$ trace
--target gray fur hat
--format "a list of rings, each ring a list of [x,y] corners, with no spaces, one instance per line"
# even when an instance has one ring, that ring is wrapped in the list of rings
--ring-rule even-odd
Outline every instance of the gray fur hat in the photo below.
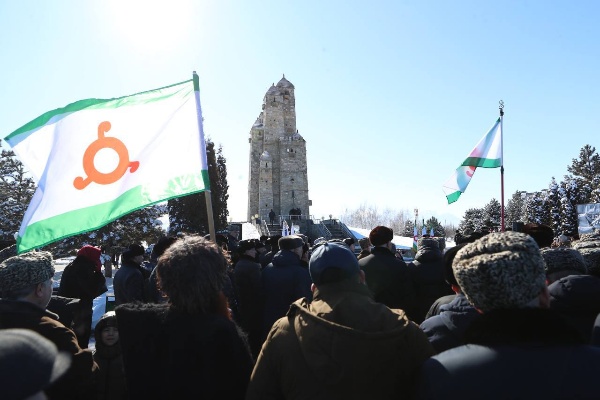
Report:
[[[580,252],[574,249],[566,247],[560,247],[556,248],[547,248],[540,250],[546,264],[546,274],[550,274],[561,271],[569,270],[576,271],[582,274],[587,274],[587,267],[584,259]]]
[[[597,277],[600,277],[600,246],[595,248],[583,248],[579,250],[579,251],[586,263],[587,267],[588,273]]]
[[[439,249],[439,243],[437,239],[436,238],[426,237],[421,237],[418,241],[417,245],[419,250],[424,249]]]
[[[41,252],[27,252],[7,259],[0,264],[0,298],[3,293],[23,289],[29,286],[44,282],[53,277],[55,272],[52,254],[48,252],[43,251]]]
[[[490,233],[474,242],[468,244],[457,253],[453,261],[453,272],[461,288],[472,305],[485,313],[496,309],[507,309],[523,307],[533,300],[541,292],[545,285],[545,264],[537,244],[531,236],[521,233],[509,231],[505,232]]]
[[[594,232],[595,233],[581,234],[580,239],[572,244],[572,247],[576,249],[591,248],[596,248],[600,247],[600,233]]]

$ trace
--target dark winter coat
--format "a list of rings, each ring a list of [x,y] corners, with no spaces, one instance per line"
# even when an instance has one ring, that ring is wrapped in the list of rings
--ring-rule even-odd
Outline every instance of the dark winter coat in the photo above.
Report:
[[[497,310],[485,314],[473,322],[465,334],[466,340],[469,344],[446,351],[426,361],[423,368],[420,389],[420,398],[432,399],[543,399],[598,398],[597,372],[600,368],[600,349],[584,344],[577,332],[552,310],[527,308],[529,309]]]
[[[111,346],[106,346],[101,339],[101,331],[108,325],[105,323],[106,314],[96,324],[94,332],[96,340],[94,355],[94,359],[98,365],[97,388],[97,400],[123,400],[127,399],[126,382],[121,348],[119,342]]]
[[[146,301],[146,281],[144,277],[144,273],[141,266],[130,262],[122,262],[122,265],[115,274],[113,281],[113,286],[115,297],[115,305],[117,305],[139,301],[141,302]]]
[[[597,315],[600,313],[600,278],[589,275],[571,275],[554,282],[548,287],[550,298],[550,308],[558,312],[574,327],[580,332],[585,341],[589,343],[593,325]]]
[[[456,294],[451,294],[453,295],[449,295],[443,296],[437,299],[431,306],[425,317],[425,319],[431,318],[433,316],[438,315],[441,311],[441,307],[450,303],[456,298]]]
[[[393,254],[389,249],[382,247],[374,247],[371,251],[371,255],[359,260],[360,267],[365,273],[366,282],[370,290],[373,292],[375,301],[383,304],[393,309],[403,309],[411,320],[412,320],[415,309],[415,294],[408,268],[404,262]]]
[[[245,255],[241,255],[239,260],[236,264],[234,270],[234,283],[237,301],[238,321],[240,326],[248,335],[253,355],[257,356],[262,344],[262,322],[264,307],[263,293],[261,277],[261,269],[260,264],[256,263],[253,258]]]
[[[443,255],[439,248],[430,246],[424,246],[418,250],[414,260],[408,266],[415,291],[417,311],[414,320],[417,324],[423,321],[432,304],[439,298],[446,295],[453,294],[451,287],[445,280],[444,271]]]
[[[48,339],[56,345],[59,351],[63,351],[71,354],[71,365],[63,377],[45,391],[50,399],[66,400],[70,399],[85,400],[93,399],[95,395],[95,375],[97,366],[93,359],[91,351],[81,349],[73,332],[58,321],[58,316],[31,303],[23,301],[0,300],[0,329],[20,328],[33,330]],[[0,388],[0,398],[2,392]]]
[[[131,399],[243,399],[252,368],[252,359],[243,334],[235,324],[224,316],[214,314],[206,315],[190,315],[173,311],[166,305],[132,303],[122,305],[116,308],[117,319],[129,394]]]
[[[272,262],[273,258],[278,251],[270,251],[268,252],[260,255],[259,260],[259,262],[262,268],[266,267],[268,265]]]
[[[457,295],[451,303],[444,305],[440,307],[440,314],[427,319],[421,323],[420,327],[427,336],[437,353],[465,344],[464,337],[464,333],[474,319],[478,318],[480,314],[468,301],[462,293]]]
[[[311,285],[312,283],[308,270],[302,266],[298,255],[288,250],[280,250],[273,258],[273,262],[263,269],[262,274],[262,283],[265,299],[263,318],[263,339],[271,328],[274,322],[285,315],[293,302],[304,297],[312,299]]]
[[[382,304],[375,302],[369,289],[364,285],[347,281],[322,286],[316,290],[312,303],[303,298],[293,303],[286,317],[279,319],[272,328],[258,358],[248,389],[247,400],[292,399],[396,399],[411,398],[420,365],[434,352],[425,336],[416,325],[408,320],[402,310],[391,310]]]
[[[58,294],[59,296],[82,299],[82,303],[91,304],[94,299],[107,291],[106,282],[105,278],[101,272],[97,270],[95,263],[84,256],[78,256],[69,264],[65,268],[61,276]]]

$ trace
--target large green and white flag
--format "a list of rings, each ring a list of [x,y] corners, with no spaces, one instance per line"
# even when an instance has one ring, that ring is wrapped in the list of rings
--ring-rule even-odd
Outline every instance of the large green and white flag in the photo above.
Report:
[[[490,168],[502,167],[502,128],[501,119],[499,118],[486,135],[481,139],[462,164],[457,168],[453,174],[443,185],[443,190],[447,198],[448,204],[455,202],[466,189],[477,167]]]
[[[18,234],[17,243],[19,253],[39,247],[63,238],[98,228],[132,211],[176,197],[209,189],[205,144],[203,135],[198,78],[194,73],[194,80],[115,99],[90,99],[78,101],[61,108],[47,112],[3,138],[12,148],[38,183],[38,187],[26,212]]]

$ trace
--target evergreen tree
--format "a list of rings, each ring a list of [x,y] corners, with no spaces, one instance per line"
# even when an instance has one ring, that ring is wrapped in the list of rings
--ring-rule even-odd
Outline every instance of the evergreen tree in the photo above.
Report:
[[[556,181],[553,176],[549,185],[545,205],[545,209],[549,217],[548,225],[552,228],[556,234],[560,229],[561,219],[561,203],[560,199],[559,186]]]
[[[402,233],[402,236],[407,237],[413,237],[414,233],[414,222],[411,220],[409,219],[405,221],[404,229]]]
[[[205,192],[200,192],[169,200],[168,205],[169,220],[170,226],[169,231],[174,234],[180,232],[206,234],[209,233],[209,228]],[[220,151],[219,162],[217,159],[214,143],[209,139],[206,140],[206,148],[209,180],[210,182],[212,207],[216,230],[220,230],[226,228],[229,213],[227,209],[228,189],[225,159]]]
[[[525,206],[524,196],[523,195],[525,192],[517,190],[508,201],[506,206],[505,219],[506,227],[512,227],[514,222],[524,222],[524,215],[523,211]]]
[[[590,194],[590,203],[600,203],[600,174],[598,175],[597,175],[593,178],[591,188],[592,186],[592,190]]]
[[[561,211],[561,220],[559,230],[555,233],[558,235],[562,233],[568,236],[574,236],[577,232],[577,213],[576,208],[578,193],[577,181],[566,174],[564,179],[560,184],[559,195],[560,193]]]
[[[2,144],[0,140],[0,208],[2,211],[0,214],[0,240],[14,240],[14,235],[19,229],[25,212],[35,191],[36,186],[32,178],[28,177],[24,166],[17,158],[14,152],[11,150],[2,149]]]
[[[427,233],[431,232],[432,227],[434,231],[434,236],[439,237],[445,237],[446,235],[445,229],[436,217],[431,217],[426,221],[425,225],[427,228]]]
[[[494,197],[489,203],[484,206],[483,211],[483,224],[485,231],[490,232],[500,231],[501,225],[501,204]]]
[[[476,208],[473,208],[466,210],[464,216],[459,225],[459,229],[462,235],[469,235],[475,232],[479,232],[483,231],[484,224],[483,221],[483,210]]]
[[[544,222],[545,211],[544,208],[544,200],[543,195],[539,192],[535,192],[527,196],[525,203],[526,213],[526,222],[528,223],[543,224]]]
[[[573,159],[571,166],[567,167],[568,172],[572,174],[575,177],[581,178],[585,183],[591,184],[598,175],[600,175],[600,155],[596,151],[595,147],[586,144],[580,151],[579,159]]]

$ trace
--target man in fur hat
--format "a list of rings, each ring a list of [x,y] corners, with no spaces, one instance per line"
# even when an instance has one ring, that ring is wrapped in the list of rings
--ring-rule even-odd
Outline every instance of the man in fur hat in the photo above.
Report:
[[[436,399],[460,399],[483,398],[487,399],[530,398],[560,399],[565,398],[598,398],[596,372],[600,367],[600,349],[587,345],[578,332],[553,311],[549,309],[549,293],[546,284],[545,263],[538,246],[533,238],[525,234],[511,231],[490,234],[460,249],[452,264],[455,277],[468,300],[483,315],[471,323],[464,335],[467,344],[444,352],[427,360],[422,370],[419,398]]]
[[[33,330],[54,343],[59,351],[70,353],[72,362],[70,367],[62,378],[58,380],[47,389],[46,393],[50,399],[86,399],[95,397],[95,388],[94,375],[98,366],[94,363],[91,351],[81,349],[74,332],[58,321],[58,316],[46,310],[52,294],[54,267],[52,256],[49,252],[29,252],[6,259],[0,265],[0,329],[20,328]],[[0,398],[2,392],[0,388]]]
[[[415,294],[407,265],[402,259],[395,256],[395,251],[392,251],[395,247],[392,242],[393,236],[393,230],[384,226],[377,226],[369,233],[369,239],[372,245],[371,254],[359,260],[359,264],[361,268],[365,273],[367,286],[373,291],[375,300],[393,309],[401,309],[405,311],[412,320],[416,307]]]
[[[302,266],[301,259],[303,252],[304,241],[300,236],[294,235],[289,235],[279,239],[278,243],[280,250],[273,258],[272,262],[262,270],[262,284],[265,297],[265,301],[263,317],[263,340],[276,320],[284,316],[293,302],[300,298],[306,297],[312,299],[311,286],[311,280],[308,270]]]

